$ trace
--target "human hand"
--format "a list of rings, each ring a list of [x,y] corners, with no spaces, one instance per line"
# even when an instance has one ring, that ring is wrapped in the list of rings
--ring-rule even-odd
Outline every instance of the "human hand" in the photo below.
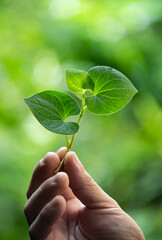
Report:
[[[93,180],[85,170],[74,152],[67,153],[64,164],[63,172],[59,172],[53,176],[53,172],[57,167],[65,154],[67,148],[62,148],[56,153],[49,153],[41,160],[39,162],[35,168],[33,174],[27,193],[28,200],[24,209],[25,214],[30,227],[29,229],[29,233],[31,240],[143,240],[145,239],[141,230],[131,217],[122,210],[115,200],[105,193]]]

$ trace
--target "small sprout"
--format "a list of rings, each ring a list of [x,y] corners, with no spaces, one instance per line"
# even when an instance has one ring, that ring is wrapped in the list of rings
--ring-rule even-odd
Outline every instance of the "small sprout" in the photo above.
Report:
[[[82,105],[80,109],[79,105],[72,97],[67,94],[61,92],[55,91],[46,91],[38,93],[30,97],[25,99],[25,101],[38,121],[47,129],[55,133],[62,134],[66,136],[67,148],[67,152],[71,150],[74,140],[75,135],[79,129],[79,125],[84,113],[87,109],[91,112],[95,114],[109,115],[114,113],[122,109],[132,98],[138,91],[126,76],[120,72],[110,67],[104,66],[97,66],[92,68],[87,72],[82,70],[70,69],[66,70],[66,80],[68,88],[78,97],[82,100]],[[68,122],[67,118],[73,115],[79,115],[77,122]],[[55,173],[59,171],[64,161],[65,155],[60,164],[56,170]],[[72,135],[71,141],[68,137],[68,135]]]

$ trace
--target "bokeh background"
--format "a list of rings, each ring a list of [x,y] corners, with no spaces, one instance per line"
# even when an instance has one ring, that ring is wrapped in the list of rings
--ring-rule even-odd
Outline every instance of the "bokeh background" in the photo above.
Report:
[[[135,85],[139,92],[127,106],[118,113],[108,116],[97,116],[86,112],[82,122],[73,147],[86,169],[103,189],[119,202],[122,208],[132,216],[142,229],[147,240],[162,240],[162,234],[162,88],[162,0],[156,0],[60,0],[34,0],[22,1],[0,0],[0,240],[14,239],[19,240],[28,240],[28,228],[23,212],[23,208],[26,201],[26,191],[34,166],[49,151],[56,151],[66,143],[64,136],[54,134],[44,129],[35,119],[25,104],[23,99],[37,92],[45,90],[58,90],[68,92],[65,79],[64,68],[76,68],[86,70],[93,66],[104,65],[113,67],[124,73]]]

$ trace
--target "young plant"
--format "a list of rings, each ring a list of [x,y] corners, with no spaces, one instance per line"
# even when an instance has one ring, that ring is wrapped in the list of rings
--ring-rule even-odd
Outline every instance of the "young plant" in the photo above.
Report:
[[[66,153],[71,150],[74,141],[75,135],[78,131],[80,122],[86,109],[95,114],[107,115],[112,114],[118,111],[124,107],[132,98],[138,91],[126,76],[120,72],[110,67],[104,66],[97,66],[92,68],[87,72],[80,70],[66,69],[66,80],[68,88],[82,101],[81,108],[78,104],[77,101],[67,94],[61,92],[55,91],[46,91],[38,93],[30,97],[25,99],[25,101],[38,121],[47,129],[52,132],[65,135],[67,144],[67,149]],[[73,115],[79,115],[77,122],[72,122],[67,120],[68,117]],[[55,172],[58,172],[63,164],[65,157],[65,155],[58,167]],[[71,140],[69,139],[68,135],[72,135]]]

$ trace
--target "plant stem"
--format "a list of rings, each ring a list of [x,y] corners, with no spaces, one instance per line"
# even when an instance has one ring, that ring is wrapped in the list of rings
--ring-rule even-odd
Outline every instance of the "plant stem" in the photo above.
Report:
[[[56,175],[57,171],[58,173],[61,168],[65,159],[67,152],[68,154],[68,148],[67,150],[59,165],[55,171],[54,172]]]
[[[68,148],[68,141],[69,143],[68,135],[65,135],[66,139],[66,144]]]
[[[84,106],[85,102],[84,100],[82,103],[82,107],[80,115],[77,123],[79,124],[83,116],[83,115],[87,108],[87,106]],[[75,135],[75,133],[72,137],[70,146],[69,147],[69,152],[71,149],[74,141]]]
[[[64,136],[66,137],[67,149],[69,145],[69,142],[68,135]]]
[[[74,133],[72,136],[72,138],[70,144],[69,143],[68,135],[66,135],[67,149],[65,154],[59,165],[55,171],[55,175],[60,170],[64,162],[66,155],[69,151],[71,151],[72,146],[74,141],[75,135]],[[83,115],[87,108],[87,106],[85,104],[85,100],[82,101],[82,106],[78,121],[77,122],[79,125],[81,120],[83,116]]]

